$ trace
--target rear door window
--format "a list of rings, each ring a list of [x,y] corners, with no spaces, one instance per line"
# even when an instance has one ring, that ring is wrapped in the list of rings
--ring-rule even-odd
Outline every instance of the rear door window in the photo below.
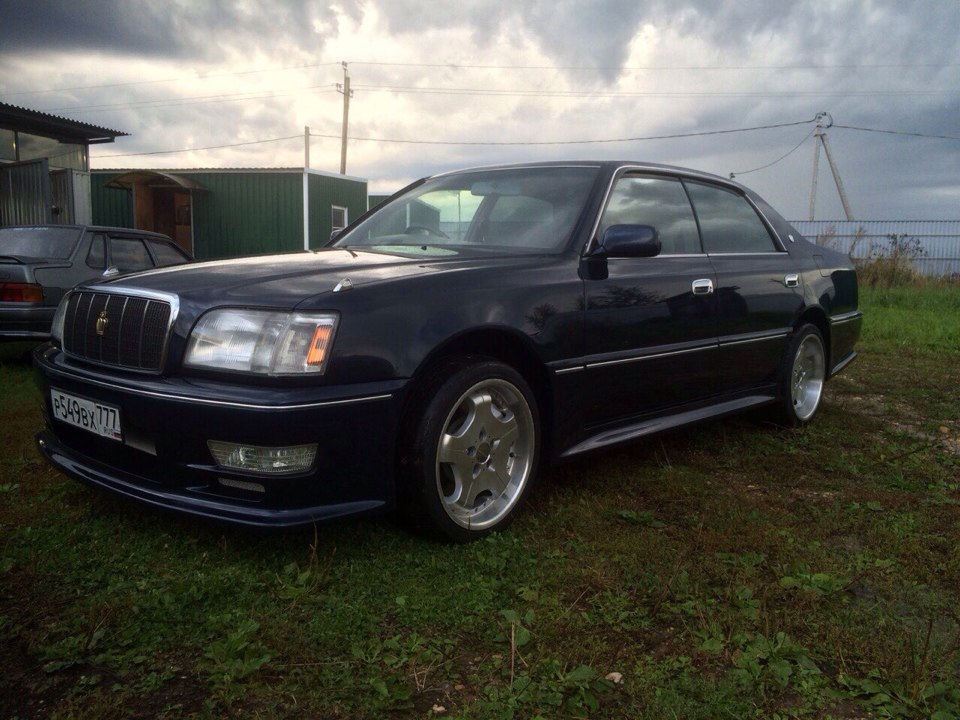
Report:
[[[743,196],[733,191],[715,186],[687,181],[686,186],[699,221],[704,248],[708,254],[759,253],[776,252],[777,248],[768,230],[754,209]]]
[[[148,269],[153,267],[152,261],[142,240],[134,238],[111,237],[110,241],[111,247],[111,264],[121,272],[130,272]]]

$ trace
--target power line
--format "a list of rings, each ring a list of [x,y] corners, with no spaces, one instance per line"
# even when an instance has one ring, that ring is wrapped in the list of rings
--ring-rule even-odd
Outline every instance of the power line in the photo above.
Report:
[[[360,90],[401,94],[413,94],[490,97],[529,97],[545,99],[612,98],[665,98],[718,97],[845,97],[960,95],[960,91],[920,90],[899,91],[894,90],[838,91],[679,91],[674,92],[578,90],[566,91],[527,89],[453,88],[437,88],[406,86],[362,85],[352,86]],[[139,108],[154,108],[204,104],[215,102],[235,102],[293,96],[301,94],[334,89],[333,83],[308,86],[291,91],[261,93],[251,92],[196,96],[171,100],[164,99],[94,105],[78,105],[43,109],[50,113],[99,111]]]
[[[960,136],[940,135],[925,134],[921,133],[904,131],[899,131],[851,126],[835,124],[831,127],[866,132],[905,136],[918,137],[932,139],[939,139],[960,140]]]
[[[739,128],[676,134],[621,138],[561,141],[519,141],[515,142],[495,141],[447,141],[379,138],[350,136],[349,140],[364,142],[375,142],[389,144],[438,145],[455,146],[533,146],[566,145],[607,144],[615,143],[697,137],[747,132],[808,124],[813,120],[803,120],[794,122]],[[108,155],[98,155],[97,159],[103,158],[166,154],[243,146],[286,140],[303,137],[300,135],[290,136],[240,143],[194,148]],[[311,137],[334,139],[340,139],[342,135],[311,133]]]
[[[669,92],[649,91],[593,91],[576,90],[566,91],[526,89],[454,88],[436,88],[409,86],[358,85],[354,88],[368,91],[421,94],[527,97],[550,98],[610,97],[614,98],[651,97],[782,97],[809,96],[813,97],[832,96],[848,97],[853,96],[906,96],[929,95],[960,95],[959,90],[876,90],[854,91],[676,91]]]
[[[894,64],[890,63],[868,64],[748,65],[689,65],[685,66],[663,65],[621,66],[523,65],[514,65],[443,63],[383,62],[373,61],[350,61],[351,65],[461,69],[531,70],[609,70],[632,71],[689,70],[706,71],[747,70],[788,70],[835,69],[894,69],[917,68],[943,68],[960,66],[960,63],[928,64]]]
[[[800,148],[807,139],[814,133],[815,128],[808,133],[807,133],[799,143],[786,153],[775,160],[765,165],[746,171],[731,172],[728,176],[732,179],[739,175],[747,174],[768,168],[780,162]]]
[[[699,137],[748,132],[804,125],[814,121],[807,120],[748,127],[696,132],[617,138],[556,141],[450,141],[348,136],[349,140],[360,142],[374,142],[386,144],[430,145],[453,146],[554,146],[604,144]],[[168,154],[254,145],[302,138],[300,134],[239,143],[180,149],[104,155],[97,155],[96,159]],[[842,125],[833,125],[833,127],[870,132],[928,138],[960,140],[960,136],[932,135],[910,132],[884,130]],[[781,161],[799,149],[812,133],[812,130],[792,149],[772,162],[754,169],[732,173],[732,175],[743,175],[767,168]],[[341,139],[341,135],[317,133],[312,133],[311,137],[330,139]]]
[[[68,106],[43,110],[48,113],[67,112],[84,112],[94,110],[113,110],[137,108],[150,108],[202,104],[213,102],[221,102],[240,101],[297,95],[303,92],[313,92],[317,90],[325,90],[333,91],[333,84],[324,84],[301,88],[286,92],[253,93],[249,92],[241,93],[230,93],[202,96],[193,96],[176,100],[147,100],[128,103],[121,103],[79,106]]]
[[[294,139],[299,139],[304,136],[296,135],[253,141],[229,144],[191,148],[185,148],[172,150],[152,151],[137,153],[132,153],[101,155],[96,156],[97,159],[153,155],[170,154],[185,152],[228,148],[261,144]]]
[[[774,70],[778,71],[848,69],[943,69],[953,67],[960,67],[960,63],[927,64],[922,63],[829,64],[768,65],[689,65],[681,66],[659,65],[623,66],[531,65],[397,62],[371,61],[348,61],[349,64],[379,67],[485,70],[550,71],[605,71],[634,72],[684,71],[713,72],[754,70]],[[340,65],[340,61],[333,61],[271,68],[206,74],[195,78],[185,74],[174,78],[64,87],[4,93],[5,97],[13,97],[85,90],[115,88],[176,82],[191,80],[205,81],[211,79],[296,70],[314,69]]]
[[[286,71],[290,70],[309,69],[339,65],[339,62],[325,62],[327,63],[308,64],[276,68],[218,73],[212,73],[196,77],[182,76],[175,78],[135,81],[94,85],[77,86],[29,91],[22,91],[3,94],[7,97],[44,94],[81,90],[115,88],[139,85],[160,84],[172,82],[182,82],[186,79],[205,81],[209,79]]]
[[[808,124],[811,120],[750,127],[687,133],[619,138],[557,141],[451,141],[394,139],[367,137],[351,137],[350,140],[398,144],[476,146],[552,146],[602,144],[697,137],[746,132]],[[331,135],[317,135],[321,137],[338,137]]]

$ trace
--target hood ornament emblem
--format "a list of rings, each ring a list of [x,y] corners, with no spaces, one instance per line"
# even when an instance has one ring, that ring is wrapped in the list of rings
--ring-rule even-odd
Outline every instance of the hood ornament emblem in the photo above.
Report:
[[[103,336],[106,330],[109,323],[109,319],[106,310],[100,311],[100,313],[96,321],[95,328],[96,334],[99,336]]]
[[[338,292],[351,290],[354,287],[352,281],[348,278],[344,278],[337,284],[333,291],[333,292],[337,293]]]

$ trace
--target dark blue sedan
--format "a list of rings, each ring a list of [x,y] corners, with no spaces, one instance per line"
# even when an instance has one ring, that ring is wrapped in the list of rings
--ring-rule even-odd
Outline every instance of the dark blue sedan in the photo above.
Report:
[[[443,174],[416,182],[351,225],[321,251],[189,265],[80,286],[65,297],[54,320],[53,340],[34,353],[43,389],[47,428],[36,436],[41,451],[55,466],[79,480],[156,506],[251,525],[291,525],[398,508],[454,540],[469,540],[502,528],[513,518],[540,465],[642,438],[659,431],[760,406],[771,406],[786,425],[799,426],[815,417],[826,381],[853,360],[861,323],[855,272],[847,257],[809,243],[760,197],[736,183],[692,170],[632,162],[569,162],[486,168]]]

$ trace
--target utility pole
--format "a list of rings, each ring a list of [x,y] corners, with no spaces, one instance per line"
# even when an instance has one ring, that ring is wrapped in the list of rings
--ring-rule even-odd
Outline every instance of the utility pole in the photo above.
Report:
[[[813,164],[812,182],[809,209],[809,215],[808,220],[813,221],[815,216],[815,207],[819,169],[819,158],[821,145],[819,139],[819,134],[821,131],[821,114],[816,115],[817,127],[814,134],[813,141],[814,157]]]
[[[304,126],[304,168],[309,170],[310,164],[310,130],[309,126]]]
[[[854,219],[838,169],[832,155],[825,130],[834,124],[830,113],[822,112],[815,117],[817,125],[814,134],[814,153],[813,172],[809,212],[809,220],[814,220],[819,164],[819,152],[822,144],[846,217],[848,221]]]
[[[346,174],[347,137],[348,133],[349,103],[353,93],[350,87],[350,80],[347,63],[342,61],[344,76],[343,84],[337,84],[337,90],[342,93],[344,97],[342,127],[341,152],[340,174]]]
[[[303,244],[304,250],[310,250],[309,231],[309,174],[308,174],[310,163],[310,130],[309,126],[304,126],[304,165],[302,183],[303,226]]]

